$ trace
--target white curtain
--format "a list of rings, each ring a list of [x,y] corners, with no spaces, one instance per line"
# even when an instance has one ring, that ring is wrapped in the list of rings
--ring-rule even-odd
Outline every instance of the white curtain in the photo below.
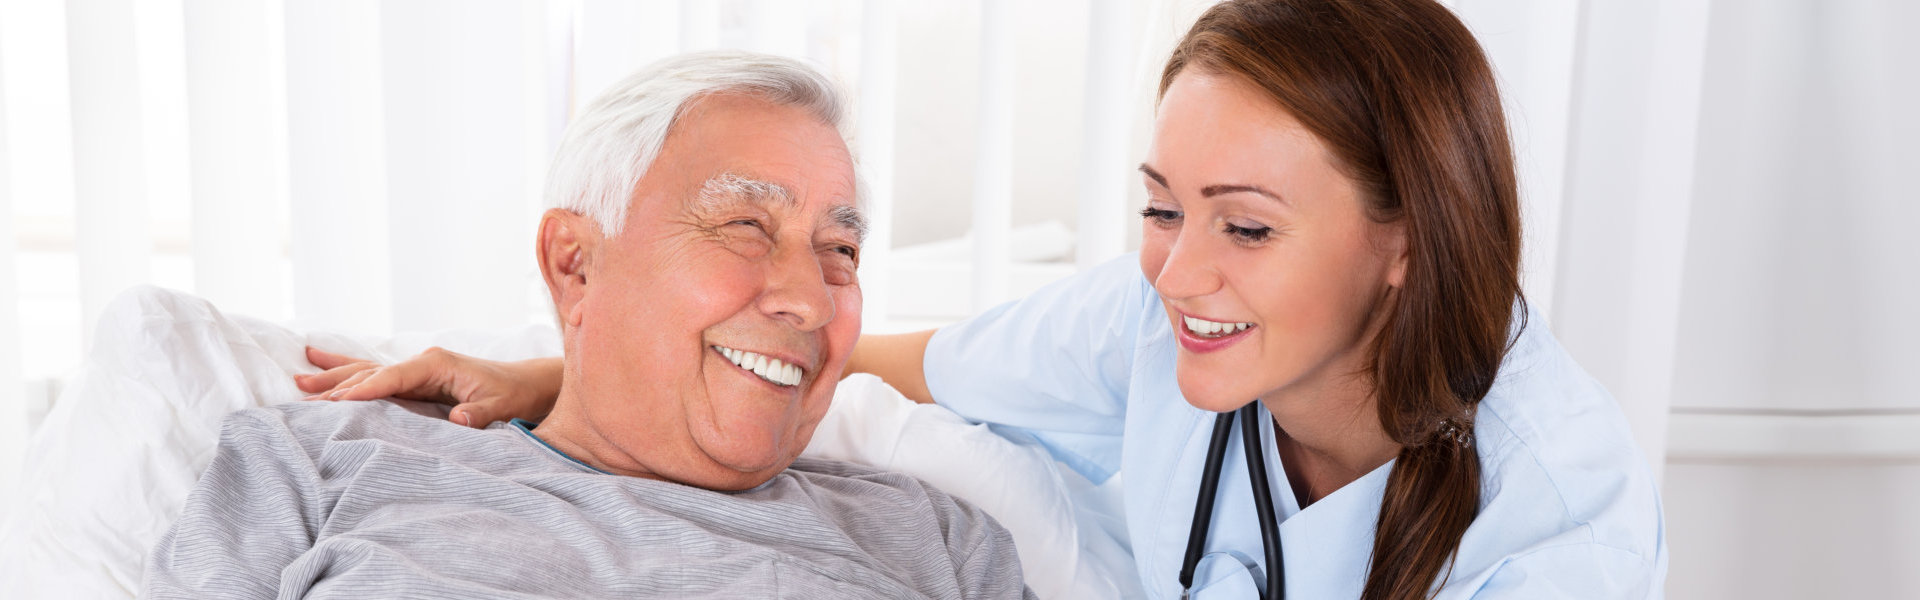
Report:
[[[1909,28],[1920,21],[1920,3],[1852,1],[1765,3],[1716,12],[1701,123],[1701,146],[1677,361],[1676,406],[1701,409],[1874,410],[1920,413],[1920,398],[1909,375],[1920,365],[1920,195],[1910,178],[1920,170],[1920,72],[1920,41]]]
[[[1910,30],[1920,19],[1920,3],[1872,0],[1723,2],[1714,3],[1702,89],[1695,180],[1675,350],[1667,490],[1675,572],[1669,591],[1676,597],[1765,598],[1914,598],[1920,591],[1920,518],[1911,509],[1920,503],[1920,396],[1911,379],[1920,368],[1920,197],[1909,180],[1919,170],[1920,42]]]

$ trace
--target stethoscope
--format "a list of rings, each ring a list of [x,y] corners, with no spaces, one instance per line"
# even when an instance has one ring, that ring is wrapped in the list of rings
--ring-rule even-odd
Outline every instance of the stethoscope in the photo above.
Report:
[[[1284,568],[1281,541],[1273,508],[1260,434],[1261,427],[1258,402],[1252,402],[1235,412],[1242,414],[1242,434],[1260,527],[1266,564],[1264,589],[1260,590],[1261,597],[1269,599],[1284,599]],[[1229,440],[1235,413],[1218,413],[1205,463],[1188,544],[1179,578],[1183,600],[1189,597],[1196,568],[1202,555],[1210,524],[1224,457]]]

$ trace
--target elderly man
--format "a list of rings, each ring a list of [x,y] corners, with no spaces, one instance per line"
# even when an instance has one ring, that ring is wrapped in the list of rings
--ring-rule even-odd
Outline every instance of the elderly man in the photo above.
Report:
[[[577,118],[556,157],[537,245],[538,262],[560,316],[565,352],[560,398],[541,424],[516,421],[473,430],[386,402],[296,403],[235,413],[224,424],[218,454],[148,564],[145,595],[155,597],[494,597],[1028,597],[1010,536],[986,514],[912,478],[837,463],[796,459],[826,409],[858,332],[861,298],[855,271],[862,232],[852,161],[840,131],[843,104],[830,82],[798,62],[764,56],[716,53],[671,58],[623,81]]]

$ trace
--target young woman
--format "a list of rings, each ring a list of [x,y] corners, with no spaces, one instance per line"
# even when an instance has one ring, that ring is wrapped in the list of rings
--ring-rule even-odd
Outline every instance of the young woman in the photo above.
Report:
[[[936,401],[971,419],[1031,433],[1060,459],[1096,482],[1123,474],[1128,528],[1143,588],[1153,597],[1428,598],[1660,598],[1667,562],[1660,508],[1651,476],[1610,396],[1572,362],[1539,323],[1529,324],[1518,281],[1521,233],[1513,160],[1492,72],[1475,39],[1459,20],[1434,0],[1230,0],[1211,7],[1182,39],[1163,70],[1153,143],[1139,171],[1148,193],[1140,252],[936,332],[862,338],[848,370],[872,372],[919,401]],[[336,369],[300,381],[309,392],[339,387],[338,400],[412,393],[458,401],[454,420],[477,426],[508,417],[538,417],[555,394],[557,361],[493,364],[439,352],[384,369],[316,353],[315,364]]]

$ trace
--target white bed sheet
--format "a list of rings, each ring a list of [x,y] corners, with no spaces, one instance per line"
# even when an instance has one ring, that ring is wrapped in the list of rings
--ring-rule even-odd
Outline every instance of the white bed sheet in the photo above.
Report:
[[[171,523],[214,452],[221,417],[237,409],[299,400],[290,375],[317,371],[304,359],[304,345],[392,362],[434,345],[499,361],[560,354],[559,339],[552,327],[534,326],[506,332],[458,331],[400,335],[383,341],[323,332],[303,333],[257,319],[225,315],[201,298],[160,288],[139,287],[122,294],[104,313],[88,358],[32,440],[12,513],[0,534],[0,587],[11,598],[134,598],[148,551]],[[1006,439],[941,407],[913,403],[874,377],[861,375],[844,380],[806,455],[851,461],[911,474],[982,507],[1013,532],[1030,586],[1043,598],[1112,598],[1137,596],[1134,572],[1120,525],[1114,482],[1097,487],[1052,460],[1038,445]]]

